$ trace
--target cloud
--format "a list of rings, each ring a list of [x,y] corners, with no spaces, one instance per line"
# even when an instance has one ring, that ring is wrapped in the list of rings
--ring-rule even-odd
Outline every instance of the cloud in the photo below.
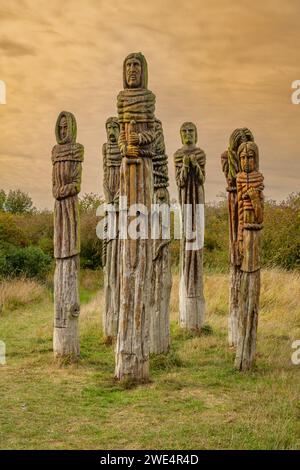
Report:
[[[300,5],[298,0],[265,0],[253,0],[249,8],[249,1],[199,0],[153,0],[147,3],[134,0],[128,3],[122,1],[76,0],[36,0],[34,10],[30,1],[11,0],[1,28],[3,60],[0,78],[7,84],[7,104],[0,107],[0,158],[2,166],[1,183],[5,188],[18,187],[31,194],[37,207],[52,206],[51,183],[51,149],[55,142],[54,127],[58,113],[64,108],[75,113],[78,124],[78,139],[85,147],[82,192],[102,192],[102,172],[101,147],[106,138],[104,124],[107,117],[116,114],[116,96],[122,86],[122,61],[129,52],[141,50],[147,57],[149,68],[149,87],[156,95],[156,114],[162,120],[169,158],[170,184],[173,198],[176,194],[172,155],[180,145],[179,127],[183,121],[192,120],[198,125],[199,144],[207,153],[207,171],[206,192],[207,200],[214,200],[217,194],[224,191],[225,185],[220,163],[220,154],[227,148],[229,136],[234,128],[244,126],[251,127],[260,148],[262,169],[265,173],[266,191],[273,198],[281,199],[290,192],[299,190],[299,140],[300,106],[292,106],[290,98],[292,81],[299,78],[300,50],[297,46],[300,35],[298,24]]]
[[[0,48],[5,55],[9,57],[17,57],[29,55],[35,55],[36,53],[35,48],[7,39],[1,39],[0,42]]]

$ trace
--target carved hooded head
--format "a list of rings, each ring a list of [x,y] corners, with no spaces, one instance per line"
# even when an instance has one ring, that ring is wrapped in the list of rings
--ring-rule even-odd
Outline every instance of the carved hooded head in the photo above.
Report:
[[[251,172],[259,170],[259,152],[258,147],[255,142],[244,142],[239,146],[238,151],[239,167],[240,171],[247,173],[251,173]]]
[[[191,122],[186,122],[184,123],[183,123],[180,129],[180,133],[183,146],[184,145],[194,145],[196,144],[198,139],[197,132],[197,128],[195,124]]]
[[[254,141],[254,137],[250,129],[246,128],[238,128],[233,131],[229,139],[228,156],[229,171],[228,178],[234,180],[239,170],[239,160],[237,154],[238,149],[241,144],[245,142]]]
[[[77,126],[75,116],[71,112],[63,111],[59,115],[56,122],[55,131],[57,143],[61,145],[66,144],[75,143],[77,135]]]
[[[124,89],[133,88],[138,88],[147,89],[148,83],[148,71],[147,62],[143,54],[139,52],[140,53],[132,53],[127,56],[124,61],[123,66],[123,85]]]
[[[120,127],[119,122],[117,117],[109,117],[106,121],[106,126],[107,138],[108,142],[115,143],[117,144],[120,131]]]

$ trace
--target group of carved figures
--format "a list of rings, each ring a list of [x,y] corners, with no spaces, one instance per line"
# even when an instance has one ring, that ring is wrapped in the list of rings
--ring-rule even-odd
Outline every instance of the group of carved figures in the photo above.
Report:
[[[169,307],[172,282],[170,254],[170,239],[162,235],[163,218],[160,209],[162,205],[170,205],[168,186],[168,158],[166,154],[162,124],[155,116],[155,96],[147,87],[148,78],[147,63],[142,53],[133,53],[126,57],[123,67],[123,89],[117,97],[118,116],[106,120],[107,143],[103,144],[103,185],[106,205],[113,211],[115,228],[113,237],[105,224],[102,257],[105,275],[105,301],[103,319],[103,330],[107,343],[116,340],[116,361],[115,376],[119,379],[131,379],[137,381],[147,381],[149,377],[149,353],[167,353],[170,344]],[[249,129],[236,129],[231,136],[228,149],[221,157],[222,166],[227,182],[230,234],[230,293],[229,344],[236,348],[235,366],[240,370],[250,369],[255,353],[260,284],[259,242],[263,216],[263,177],[258,170],[259,159],[257,146]],[[76,140],[76,119],[70,112],[61,112],[57,120],[56,127],[57,144],[52,150],[54,211],[54,254],[56,261],[54,280],[54,353],[56,357],[76,358],[79,354],[78,318],[80,310],[79,293],[79,269],[80,233],[78,204],[84,149]],[[183,146],[173,155],[181,212],[181,231],[179,303],[179,321],[182,328],[201,332],[205,317],[205,304],[203,292],[203,244],[192,249],[187,247],[186,226],[190,224],[193,232],[199,230],[197,207],[204,205],[205,153],[197,145],[197,128],[192,122],[185,122],[179,129]],[[120,237],[118,230],[120,218],[128,226],[136,219],[137,211],[130,210],[138,204],[147,209],[142,215],[149,236],[137,237]],[[159,232],[154,240],[150,233],[154,207],[157,212]],[[121,202],[125,197],[127,204],[125,208]]]

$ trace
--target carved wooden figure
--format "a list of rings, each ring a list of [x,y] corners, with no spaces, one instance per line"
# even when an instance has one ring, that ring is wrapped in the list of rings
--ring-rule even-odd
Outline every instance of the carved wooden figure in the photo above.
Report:
[[[237,197],[236,176],[239,170],[239,165],[237,152],[241,143],[254,140],[251,131],[247,128],[238,128],[233,131],[230,137],[228,150],[223,153],[221,157],[222,168],[227,182],[228,202],[229,215],[230,263],[230,276],[229,299],[228,337],[229,346],[234,348],[237,344],[238,322],[240,282],[242,274],[240,269],[241,261],[238,246],[238,206]]]
[[[153,242],[153,267],[151,287],[151,307],[150,330],[150,353],[160,354],[168,352],[170,343],[169,309],[170,297],[172,282],[170,252],[169,246],[171,239],[167,237],[169,206],[169,194],[168,187],[169,183],[168,172],[168,158],[165,152],[165,146],[162,125],[160,120],[155,119],[155,155],[153,159],[154,189],[154,196],[153,201],[155,209],[152,225],[157,228]]]
[[[176,181],[179,192],[179,201],[181,208],[181,212],[183,233],[181,238],[180,257],[180,283],[179,300],[180,326],[192,330],[198,330],[202,327],[205,317],[205,303],[203,291],[203,248],[200,244],[201,234],[205,228],[201,226],[200,205],[204,206],[204,195],[205,167],[206,157],[204,151],[196,146],[197,140],[197,131],[196,127],[193,123],[187,122],[182,125],[180,130],[183,147],[176,151],[174,157],[176,176]],[[192,243],[191,234],[191,229],[196,235],[196,242]]]
[[[80,313],[79,290],[79,270],[80,236],[78,194],[80,192],[82,167],[84,152],[84,147],[76,141],[77,130],[75,117],[71,113],[62,111],[58,117],[56,125],[56,136],[57,142],[52,151],[53,175],[52,183],[53,195],[55,199],[54,216],[54,254],[56,261],[54,280],[54,328],[53,347],[55,357],[67,357],[75,360],[79,355],[78,318]]]
[[[111,219],[110,229],[106,233],[103,242],[105,256],[103,256],[102,263],[104,267],[105,279],[105,302],[103,320],[103,331],[107,342],[110,342],[117,337],[120,300],[120,267],[119,250],[120,246],[118,232],[119,214],[118,210],[119,198],[120,174],[120,167],[122,158],[118,144],[120,129],[117,117],[111,117],[106,120],[107,142],[103,146],[103,184],[106,204],[111,212],[110,221]]]
[[[120,257],[120,308],[119,325],[116,352],[116,367],[115,374],[118,379],[130,379],[136,381],[147,381],[149,376],[149,334],[150,312],[150,291],[152,260],[152,242],[150,234],[151,206],[153,195],[153,173],[152,158],[154,154],[154,144],[155,136],[154,123],[155,97],[153,93],[147,89],[147,61],[141,53],[133,53],[126,57],[123,66],[123,74],[124,90],[119,93],[117,102],[120,127],[119,145],[122,155],[122,159],[120,179],[120,216],[123,225],[125,215],[125,224],[129,225],[128,229],[133,228],[138,212],[140,224],[148,229],[146,235],[138,238],[128,230],[128,238],[120,241],[121,248]],[[128,208],[133,212],[126,213],[121,205],[121,200],[126,196]],[[131,206],[135,204],[140,204],[139,209]]]
[[[239,299],[238,338],[235,365],[238,370],[247,370],[251,368],[255,358],[257,329],[259,305],[260,289],[260,237],[263,220],[263,188],[264,190],[263,176],[259,171],[259,153],[257,145],[253,142],[247,142],[241,144],[238,150],[238,154],[240,165],[240,171],[237,175],[238,219],[238,240],[239,252],[241,259],[241,281]]]

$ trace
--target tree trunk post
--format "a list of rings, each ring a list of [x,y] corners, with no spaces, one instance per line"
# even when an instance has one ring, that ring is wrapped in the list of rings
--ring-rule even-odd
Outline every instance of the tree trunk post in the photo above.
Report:
[[[204,232],[204,190],[206,157],[204,151],[196,146],[197,140],[197,130],[196,125],[190,122],[186,122],[181,127],[180,132],[183,145],[174,155],[176,181],[178,188],[182,222],[182,234],[180,246],[180,276],[179,299],[179,323],[182,328],[194,331],[200,331],[205,321],[205,302],[203,290],[203,254]]]
[[[118,230],[119,222],[119,208],[120,176],[120,167],[122,158],[118,144],[120,129],[118,118],[114,117],[109,117],[106,122],[107,143],[104,143],[102,152],[103,158],[103,183],[106,206],[107,222],[105,228],[105,238],[103,241],[103,251],[102,264],[104,268],[104,283],[105,301],[103,315],[103,331],[106,344],[112,342],[117,338],[119,316],[120,302],[120,243]]]
[[[235,367],[242,372],[251,369],[255,360],[257,331],[259,308],[260,286],[260,236],[263,220],[263,191],[264,187],[263,180],[263,175],[258,171],[259,167],[259,154],[257,145],[253,142],[246,142],[241,144],[238,150],[238,154],[241,170],[237,175],[237,188],[239,221],[238,226],[238,235],[239,249],[242,261],[241,268],[242,275],[240,284],[239,303],[238,334],[238,338],[235,362]]]
[[[221,155],[221,160],[222,168],[227,184],[226,190],[228,194],[229,228],[229,243],[230,263],[229,286],[229,305],[228,328],[228,342],[229,346],[235,348],[238,340],[238,323],[239,309],[240,287],[242,274],[241,269],[241,260],[238,247],[238,204],[237,197],[236,176],[239,170],[239,165],[237,151],[241,143],[254,140],[252,133],[248,128],[238,128],[233,131],[230,137],[228,150]]]
[[[151,207],[153,196],[153,172],[152,159],[154,155],[154,142],[155,138],[154,123],[155,97],[152,92],[147,89],[147,61],[141,53],[133,53],[126,57],[123,66],[123,72],[124,90],[118,94],[118,111],[121,130],[119,138],[119,145],[122,157],[120,180],[120,230],[122,234],[120,238],[120,310],[118,334],[116,348],[116,361],[115,376],[120,380],[126,379],[136,382],[147,382],[149,378],[149,351],[150,341],[149,337],[150,319],[150,293],[152,262],[152,242],[150,234],[151,220]],[[123,205],[123,201],[128,206],[128,212]],[[126,236],[122,236],[126,225]]]
[[[76,121],[74,115],[68,112],[61,112],[57,120],[56,133],[57,145],[53,148],[52,155],[53,172],[52,177],[52,189],[55,200],[54,215],[54,254],[56,261],[56,265],[54,277],[54,324],[53,347],[55,358],[64,358],[72,361],[78,359],[80,351],[78,327],[78,319],[80,311],[79,288],[80,227],[79,222],[78,192],[80,193],[82,165],[84,149],[81,144],[76,143]]]
[[[153,159],[154,189],[154,196],[153,200],[155,209],[153,213],[152,226],[154,235],[153,246],[153,267],[151,285],[151,307],[150,330],[150,353],[157,354],[167,353],[170,345],[170,328],[169,309],[172,281],[170,251],[170,235],[164,232],[169,231],[170,223],[170,211],[168,185],[168,158],[165,152],[165,147],[163,131],[161,121],[157,119],[155,121],[155,155]]]

